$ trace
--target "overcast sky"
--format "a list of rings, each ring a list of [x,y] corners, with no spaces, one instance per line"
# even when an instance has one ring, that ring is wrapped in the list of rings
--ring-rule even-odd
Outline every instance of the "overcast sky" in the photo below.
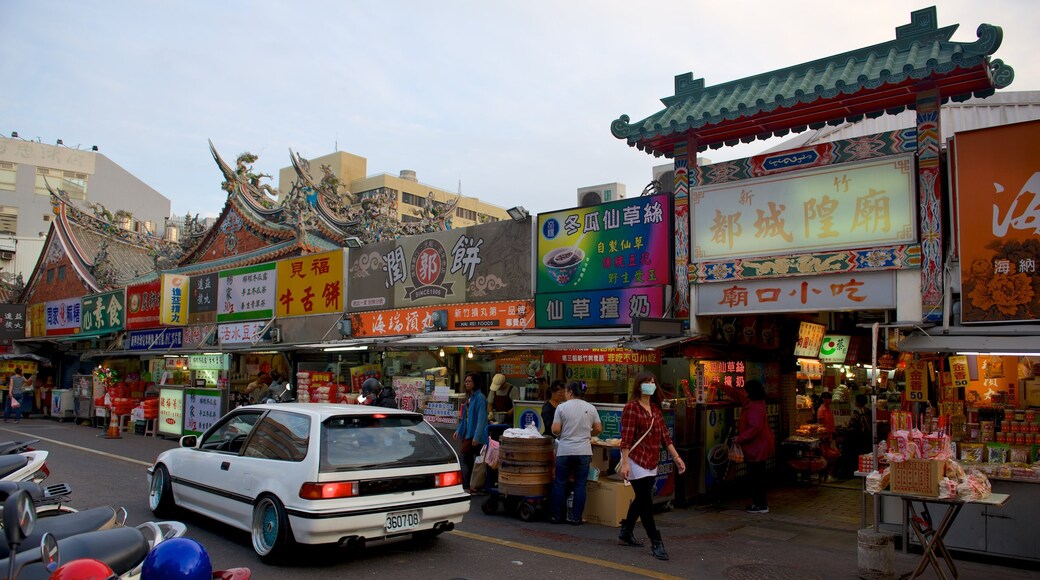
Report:
[[[260,156],[255,168],[275,176],[289,164],[289,148],[311,159],[340,149],[368,158],[368,174],[414,169],[423,183],[475,197],[506,207],[522,204],[534,214],[574,206],[578,187],[618,181],[636,196],[651,179],[651,167],[668,162],[636,150],[610,134],[610,123],[624,113],[637,121],[663,108],[659,99],[673,94],[673,76],[689,71],[710,86],[894,39],[896,27],[908,23],[911,11],[936,4],[939,27],[961,24],[952,40],[973,43],[979,23],[1002,26],[1005,40],[994,56],[1015,68],[1016,78],[1008,90],[1040,90],[1040,8],[1034,0],[950,0],[843,2],[820,0],[784,3],[761,0],[693,1],[616,0],[412,1],[240,1],[0,0],[0,133],[85,148],[96,144],[102,153],[172,200],[173,213],[215,216],[223,206],[222,177],[207,148],[209,138],[227,161],[247,150]],[[718,161],[756,154],[771,144],[758,143],[708,152],[708,158]]]

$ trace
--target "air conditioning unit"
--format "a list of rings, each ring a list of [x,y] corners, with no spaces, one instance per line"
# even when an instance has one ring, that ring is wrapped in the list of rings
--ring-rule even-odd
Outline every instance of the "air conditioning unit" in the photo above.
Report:
[[[586,207],[600,204],[608,200],[604,199],[603,192],[594,190],[581,193],[578,200],[579,207]]]
[[[0,259],[7,260],[13,260],[15,256],[15,252],[9,251],[0,251]]]

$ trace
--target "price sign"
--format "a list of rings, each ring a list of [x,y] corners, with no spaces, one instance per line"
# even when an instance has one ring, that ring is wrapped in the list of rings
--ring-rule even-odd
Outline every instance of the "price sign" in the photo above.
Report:
[[[904,394],[904,401],[915,402],[924,402],[928,400],[928,379],[926,361],[915,361],[911,360],[906,363],[906,390]]]

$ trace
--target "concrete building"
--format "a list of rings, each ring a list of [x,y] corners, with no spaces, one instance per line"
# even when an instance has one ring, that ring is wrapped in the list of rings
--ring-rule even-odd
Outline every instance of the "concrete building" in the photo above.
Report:
[[[411,170],[401,170],[397,176],[386,173],[367,175],[367,159],[347,152],[337,152],[309,160],[311,177],[319,182],[323,175],[321,167],[326,164],[331,172],[343,182],[345,191],[353,195],[354,201],[358,202],[369,196],[381,194],[391,194],[396,200],[398,219],[403,222],[418,221],[416,212],[421,210],[428,196],[432,194],[434,204],[444,204],[456,198],[459,194],[417,181],[416,173]],[[496,220],[509,219],[506,209],[474,198],[462,196],[452,217],[452,227],[462,227]],[[282,196],[289,192],[297,176],[293,167],[284,167],[279,172],[278,189]]]
[[[88,203],[98,203],[114,214],[120,211],[129,212],[120,225],[141,233],[148,231],[160,234],[165,220],[170,215],[171,201],[98,151],[67,147],[61,144],[55,145],[20,139],[15,132],[11,137],[0,137],[0,251],[0,267],[3,273],[29,275],[35,265],[54,216],[47,186],[66,191],[71,199],[84,206]]]

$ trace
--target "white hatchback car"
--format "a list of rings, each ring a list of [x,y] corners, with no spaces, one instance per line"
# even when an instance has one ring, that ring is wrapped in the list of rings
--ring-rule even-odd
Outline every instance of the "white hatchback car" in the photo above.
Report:
[[[276,562],[289,552],[293,543],[363,545],[366,540],[404,536],[433,537],[458,525],[468,511],[470,496],[463,490],[459,459],[450,444],[417,413],[369,406],[302,403],[250,405],[232,410],[200,436],[183,436],[179,447],[161,453],[149,470],[149,508],[161,518],[175,507],[182,507],[251,533],[253,549],[266,562]]]

